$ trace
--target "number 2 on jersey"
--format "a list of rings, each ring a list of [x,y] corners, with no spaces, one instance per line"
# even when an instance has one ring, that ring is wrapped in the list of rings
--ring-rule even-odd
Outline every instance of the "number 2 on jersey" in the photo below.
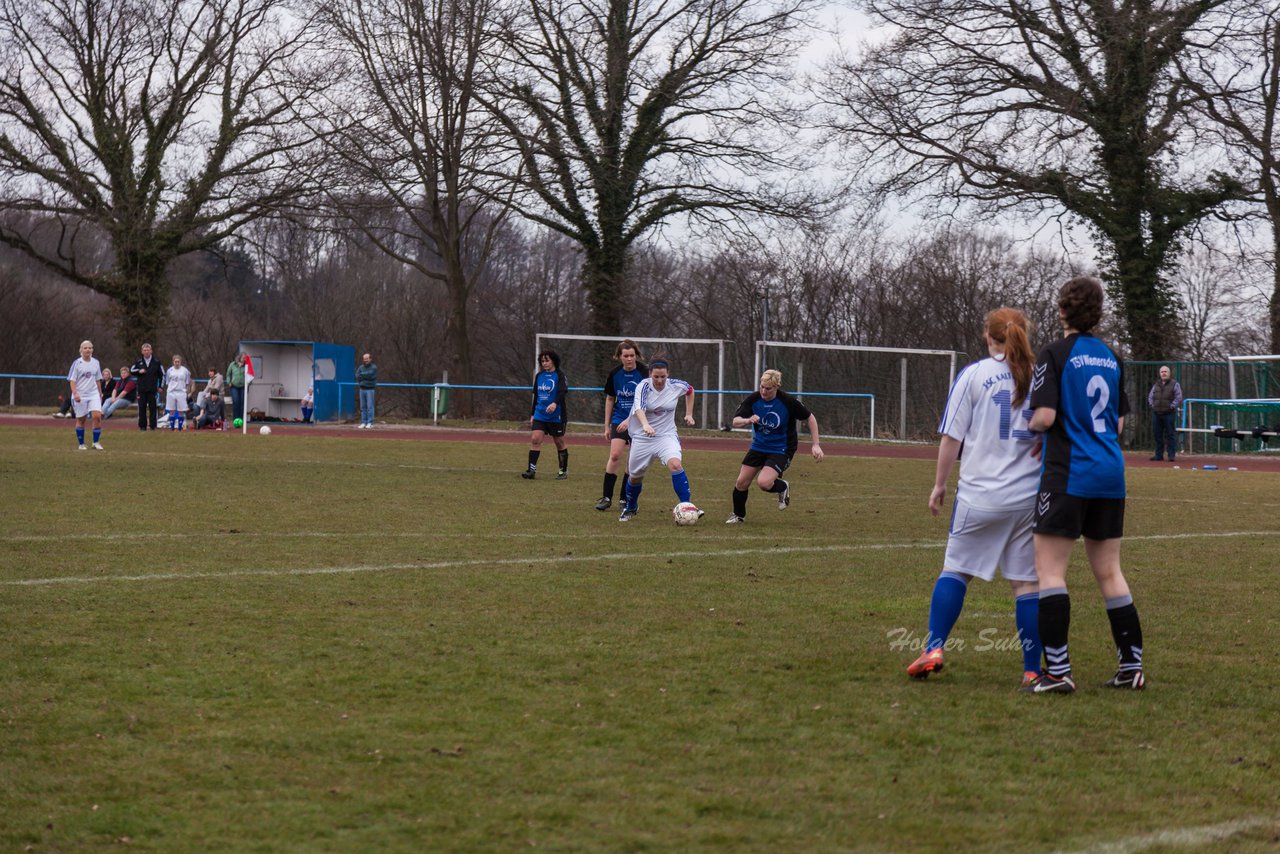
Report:
[[[1096,433],[1107,433],[1107,426],[1104,419],[1100,417],[1106,408],[1109,401],[1109,387],[1102,376],[1094,375],[1088,382],[1086,388],[1086,396],[1092,398],[1096,392],[1098,397],[1092,408],[1091,413],[1093,428]]]
[[[1033,437],[1030,429],[1013,428],[1012,395],[1011,390],[1003,389],[991,396],[992,402],[1000,408],[999,431],[999,438],[1004,441],[1011,438],[1019,440],[1029,439]],[[1029,422],[1033,412],[1030,408],[1021,410],[1020,414],[1025,422]]]

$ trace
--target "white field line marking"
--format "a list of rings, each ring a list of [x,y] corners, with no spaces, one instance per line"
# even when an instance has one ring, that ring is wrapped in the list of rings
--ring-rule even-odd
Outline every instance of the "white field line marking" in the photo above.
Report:
[[[433,570],[485,566],[524,566],[555,565],[586,562],[625,561],[639,557],[661,559],[743,556],[774,554],[808,554],[865,551],[941,549],[946,543],[922,541],[910,543],[846,544],[815,546],[775,547],[723,550],[681,551],[642,554],[630,552],[587,555],[569,555],[540,558],[473,559],[468,560],[301,568],[270,568],[184,573],[163,573],[123,576],[77,577],[73,576],[2,580],[0,586],[36,586],[79,583],[130,582],[245,577],[272,577],[353,574],[410,570]],[[1132,538],[1147,540],[1237,537],[1278,536],[1280,532],[1224,532],[1220,533],[1157,535]]]
[[[1173,846],[1178,847],[1201,846],[1224,841],[1240,833],[1280,822],[1280,816],[1244,818],[1212,825],[1167,830],[1095,845],[1077,850],[1083,854],[1128,854],[1157,846]]]
[[[92,583],[108,581],[141,581],[225,578],[251,576],[293,576],[349,574],[411,570],[431,570],[486,566],[520,566],[553,565],[594,561],[628,561],[640,557],[652,559],[742,556],[769,554],[912,549],[932,549],[942,547],[937,543],[875,544],[741,549],[712,551],[677,551],[661,553],[616,553],[592,555],[570,555],[542,558],[477,559],[452,561],[303,568],[230,570],[221,572],[163,573],[127,576],[59,577],[0,581],[0,586],[36,586],[69,583]]]
[[[388,539],[456,540],[473,539],[476,535],[472,533],[443,534],[437,531],[416,533],[409,532],[318,532],[237,531],[229,536],[252,538],[285,540],[315,538]],[[203,540],[208,538],[209,532],[177,533],[141,532],[135,533],[92,534],[41,534],[0,536],[0,543],[83,541],[104,541],[108,542],[146,540]],[[566,540],[571,539],[600,540],[601,532],[574,533],[544,532],[505,532],[485,535],[497,539],[543,539]],[[754,535],[740,534],[708,534],[699,536],[699,542],[709,540],[777,540],[777,534],[763,533]]]

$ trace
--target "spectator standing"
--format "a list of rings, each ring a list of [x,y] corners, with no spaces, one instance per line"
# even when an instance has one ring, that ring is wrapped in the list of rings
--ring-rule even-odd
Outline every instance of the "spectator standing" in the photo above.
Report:
[[[101,431],[102,399],[101,387],[103,371],[97,359],[93,357],[93,343],[86,339],[80,346],[80,357],[73,361],[67,377],[76,420],[76,432],[79,450],[85,451],[85,421],[91,414],[93,422],[93,449],[104,450],[99,440]]]
[[[1152,411],[1152,420],[1155,448],[1155,453],[1150,459],[1154,461],[1163,461],[1166,447],[1169,462],[1175,461],[1178,444],[1177,431],[1175,425],[1177,412],[1183,399],[1183,394],[1179,383],[1172,379],[1171,369],[1166,365],[1159,368],[1159,377],[1148,393],[1147,402]]]
[[[129,367],[125,366],[120,368],[120,376],[115,385],[114,391],[106,402],[103,409],[103,419],[109,419],[117,410],[133,404],[136,398],[137,390],[137,382],[132,376]]]
[[[359,397],[361,413],[361,424],[357,426],[362,429],[372,429],[375,407],[375,393],[377,381],[378,367],[373,361],[370,353],[363,353],[362,358],[362,363],[356,367],[356,380],[359,391]]]
[[[228,365],[225,378],[225,383],[230,392],[232,403],[232,418],[243,418],[244,412],[244,394],[246,375],[245,364],[246,354],[240,351]]]
[[[157,430],[157,394],[164,377],[164,369],[157,358],[153,356],[153,349],[151,343],[144,343],[141,348],[141,358],[137,360],[131,368],[131,372],[137,383],[138,423],[140,430]]]

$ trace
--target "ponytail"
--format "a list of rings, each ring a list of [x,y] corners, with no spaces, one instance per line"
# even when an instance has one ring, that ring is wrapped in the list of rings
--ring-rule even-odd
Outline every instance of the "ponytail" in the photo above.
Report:
[[[1019,408],[1028,397],[1034,366],[1034,354],[1030,345],[1027,328],[1028,322],[1026,316],[1017,309],[1003,307],[992,312],[987,316],[986,331],[990,338],[1004,348],[1005,362],[1012,374],[1015,386],[1013,405]]]

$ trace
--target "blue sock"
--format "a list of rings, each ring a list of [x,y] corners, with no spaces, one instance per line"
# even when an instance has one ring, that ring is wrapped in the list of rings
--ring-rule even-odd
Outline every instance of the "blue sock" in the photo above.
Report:
[[[672,474],[672,482],[673,488],[681,502],[689,502],[691,497],[691,491],[687,473],[683,470]]]
[[[101,428],[94,428],[92,432],[93,441],[96,445],[99,442],[101,433]]]
[[[931,651],[944,645],[962,610],[967,589],[967,583],[962,576],[945,570],[936,581],[932,596],[928,623],[929,635],[925,651]]]
[[[77,427],[75,431],[79,445],[84,445],[85,433],[85,429],[82,427]]]
[[[637,483],[633,481],[629,481],[626,488],[626,508],[633,511],[638,510],[638,498],[642,488],[642,483]]]
[[[176,428],[179,430],[183,430],[185,423],[185,415],[179,411],[177,418],[178,427]]]
[[[1031,593],[1016,597],[1015,602],[1015,618],[1017,630],[1022,644],[1024,659],[1024,671],[1039,672],[1041,665],[1043,649],[1039,633],[1039,593]]]

